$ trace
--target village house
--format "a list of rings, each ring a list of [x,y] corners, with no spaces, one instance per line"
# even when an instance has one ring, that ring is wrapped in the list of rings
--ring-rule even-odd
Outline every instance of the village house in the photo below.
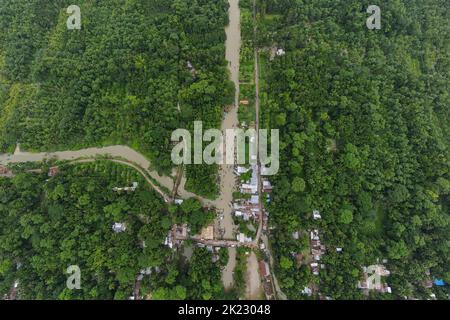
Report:
[[[276,46],[273,46],[270,51],[270,61],[272,61],[276,58],[274,57],[280,57],[285,55],[286,53],[286,51],[285,50],[281,48],[277,48]]]
[[[312,271],[314,275],[318,275],[320,269],[324,269],[325,265],[321,264],[319,269],[319,267],[318,261],[322,260],[321,259],[322,255],[324,255],[326,251],[326,249],[325,245],[321,244],[321,242],[319,232],[316,228],[314,230],[310,232],[310,246],[311,254],[313,257],[315,262],[314,262],[310,264]]]
[[[130,191],[134,192],[137,188],[138,187],[138,183],[137,182],[133,182],[132,186],[131,187],[127,187],[119,188],[117,187],[113,188],[113,191],[117,192],[122,191]]]
[[[52,166],[49,170],[48,175],[49,177],[53,177],[57,175],[60,171],[59,167],[57,166],[53,167]]]
[[[259,272],[261,277],[263,281],[263,286],[265,295],[267,300],[270,300],[274,298],[272,277],[270,274],[269,264],[266,261],[263,260],[259,261]]]
[[[286,53],[284,49],[280,48],[276,51],[276,55],[279,56],[284,56]]]
[[[13,285],[9,293],[9,295],[6,295],[6,300],[16,300],[19,292],[19,280],[16,280],[13,284]]]
[[[259,196],[255,195],[251,195],[250,199],[244,199],[240,200],[237,202],[233,203],[234,215],[237,217],[241,218],[245,221],[248,221],[252,219],[258,221],[260,217]]]
[[[5,177],[9,178],[13,176],[12,171],[7,168],[8,167],[0,166],[0,177]]]
[[[187,239],[188,235],[188,229],[187,224],[184,224],[180,225],[174,225],[172,228],[172,230],[174,234],[175,239],[179,239],[183,240]]]
[[[259,262],[259,268],[261,277],[265,279],[269,276],[270,276],[270,272],[268,264],[266,261],[263,260]]]
[[[312,292],[313,293],[311,288],[307,287],[305,287],[301,292],[303,295],[312,296]]]
[[[241,233],[240,232],[237,236],[237,241],[241,243],[247,243],[252,242],[252,238],[250,237],[245,236],[245,234]]]
[[[319,267],[318,263],[314,262],[310,264],[311,269],[313,274],[315,275],[319,275]]]
[[[256,185],[246,184],[242,184],[241,187],[241,193],[246,194],[253,194],[257,192],[257,187]]]
[[[322,219],[320,212],[321,211],[315,210],[313,212],[313,218],[314,220],[318,220]]]
[[[190,72],[193,77],[195,77],[197,73],[197,71],[191,61],[187,61],[186,65]]]
[[[165,239],[164,244],[166,246],[170,248],[171,249],[175,248],[174,247],[173,235],[171,231],[170,231]]]
[[[259,196],[257,195],[252,195],[250,201],[251,204],[254,205],[259,205]]]
[[[218,254],[214,253],[213,254],[211,258],[211,262],[214,263],[218,262],[220,260],[220,256]]]
[[[250,168],[246,168],[241,166],[237,166],[236,170],[235,168],[235,173],[240,176],[241,175],[246,173],[250,171]]]
[[[243,218],[244,221],[249,221],[250,217],[250,216],[247,212],[239,211],[235,211],[235,215],[236,217],[240,217]]]
[[[264,288],[264,292],[267,300],[271,300],[274,299],[273,287],[272,282],[272,278],[270,275],[265,282],[264,280],[263,286]]]
[[[271,184],[270,181],[267,180],[263,180],[263,192],[268,193],[272,192],[273,189]]]
[[[124,223],[114,223],[112,227],[112,229],[115,233],[119,233],[127,231],[126,230],[126,224]]]

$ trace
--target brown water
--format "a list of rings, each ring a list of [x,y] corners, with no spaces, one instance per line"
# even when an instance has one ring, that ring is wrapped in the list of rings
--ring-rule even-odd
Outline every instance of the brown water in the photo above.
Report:
[[[78,150],[46,153],[44,152],[38,153],[22,152],[20,149],[20,145],[18,145],[13,155],[0,154],[0,164],[33,162],[41,162],[47,159],[54,158],[58,160],[74,160],[82,158],[93,158],[99,156],[104,156],[109,155],[115,158],[122,158],[134,163],[147,170],[150,166],[149,160],[139,153],[127,146],[118,145],[101,148],[90,148]],[[163,186],[172,191],[173,186],[173,179],[169,177],[160,175],[155,171],[148,170],[148,173]]]
[[[240,15],[239,0],[229,0],[229,18],[230,22],[225,31],[227,36],[226,45],[226,58],[231,79],[235,85],[236,93],[234,104],[227,113],[222,123],[222,130],[231,129],[237,127],[239,123],[237,111],[239,96],[239,75],[240,53],[241,40],[240,23]],[[232,195],[236,185],[236,179],[233,166],[227,165],[222,165],[220,175],[220,197],[215,203],[216,207],[223,213],[223,218],[220,222],[220,226],[224,229],[224,239],[235,239],[235,228],[232,217],[232,208],[230,205],[233,199]],[[235,248],[229,248],[229,261],[222,275],[224,287],[227,289],[231,288],[233,284],[233,273],[236,262],[236,252]]]

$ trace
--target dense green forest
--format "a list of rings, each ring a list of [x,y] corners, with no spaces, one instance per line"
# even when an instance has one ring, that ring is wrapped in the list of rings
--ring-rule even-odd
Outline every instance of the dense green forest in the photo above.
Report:
[[[204,249],[195,249],[191,261],[182,261],[177,253],[164,245],[164,241],[173,224],[187,223],[192,233],[197,233],[213,219],[214,214],[204,210],[198,200],[188,199],[181,205],[168,207],[161,198],[135,170],[105,161],[98,161],[94,163],[61,166],[59,174],[51,179],[47,178],[48,164],[43,164],[39,172],[29,172],[23,168],[16,168],[18,174],[10,179],[0,179],[0,296],[9,293],[15,281],[19,281],[19,298],[27,299],[127,299],[132,295],[135,282],[141,270],[151,269],[159,271],[144,277],[140,294],[158,299],[183,299],[188,298],[209,299],[222,297],[219,264],[224,264],[228,260],[222,259],[217,263],[204,264],[205,259],[212,260],[212,254]],[[72,265],[78,265],[81,271],[81,290],[66,289],[66,269]],[[139,184],[135,191],[116,191],[112,189],[130,186],[135,182]],[[125,225],[125,231],[116,233],[112,228],[116,222]]]
[[[192,129],[194,120],[202,120],[205,128],[220,127],[223,107],[232,101],[235,87],[229,80],[225,59],[225,27],[227,23],[227,1],[177,0],[77,1],[81,11],[82,30],[68,30],[66,8],[72,3],[66,0],[44,1],[36,0],[0,1],[0,152],[11,152],[18,141],[24,150],[63,150],[105,145],[126,144],[147,156],[158,171],[169,175],[172,165],[170,158],[172,130],[180,128]],[[203,209],[198,200],[188,199],[181,206],[171,205],[167,207],[136,173],[116,165],[101,163],[76,166],[64,166],[58,176],[45,182],[46,175],[23,172],[9,180],[1,179],[0,206],[1,251],[0,256],[0,294],[8,293],[15,281],[19,280],[20,297],[37,299],[126,299],[132,294],[137,274],[143,268],[158,267],[159,272],[143,279],[142,293],[156,298],[194,298],[209,299],[223,296],[219,264],[204,265],[204,259],[212,259],[212,254],[204,249],[195,249],[192,260],[186,261],[162,245],[173,223],[187,223],[193,235],[214,219],[214,213]],[[198,165],[186,168],[186,189],[211,198],[217,195],[217,166]],[[67,290],[65,269],[71,264],[78,264],[82,272],[82,290]],[[139,191],[131,194],[117,194],[112,191],[113,186],[125,186],[132,181],[139,181]],[[126,222],[127,232],[115,234],[112,229],[113,222]],[[44,163],[43,173],[49,169]]]
[[[431,291],[424,288],[425,279],[436,278],[450,282],[449,226],[450,158],[449,68],[450,56],[448,37],[450,33],[448,2],[444,0],[378,1],[382,15],[382,30],[370,30],[366,27],[367,7],[375,1],[347,0],[258,0],[258,46],[261,50],[261,61],[264,84],[262,91],[264,126],[280,129],[281,153],[281,171],[273,180],[275,189],[270,210],[273,246],[277,262],[276,272],[283,290],[291,299],[302,299],[301,290],[308,285],[318,287],[321,294],[336,299],[363,299],[362,292],[355,287],[362,274],[361,266],[369,266],[386,258],[391,275],[386,279],[394,293],[377,298],[429,298]],[[328,252],[321,258],[325,268],[315,277],[306,265],[295,261],[295,253],[308,253],[309,247],[307,230],[318,228]],[[269,52],[272,47],[283,48],[287,54],[271,59]],[[449,291],[448,286],[432,290],[440,298],[445,298]],[[323,219],[314,221],[311,216],[313,210],[320,210]],[[291,236],[296,231],[304,232],[298,241]],[[335,252],[337,247],[343,247],[342,253]]]
[[[228,1],[193,0],[188,2],[181,0],[127,0],[77,1],[81,11],[82,30],[67,30],[66,23],[69,16],[65,10],[72,2],[65,0],[46,1],[36,0],[1,1],[0,6],[0,135],[0,151],[11,150],[18,141],[25,150],[62,150],[101,145],[126,144],[148,156],[155,168],[168,175],[172,166],[170,156],[171,146],[170,137],[173,130],[179,128],[192,128],[194,120],[202,120],[205,127],[219,127],[223,107],[232,100],[234,87],[228,80],[224,48]],[[215,187],[217,167],[194,166],[187,169],[188,187],[194,192],[212,197],[218,192]]]
[[[220,260],[213,262],[213,258],[214,254],[210,252],[205,248],[194,247],[191,255],[188,259],[180,253],[164,266],[165,270],[146,279],[141,290],[144,294],[148,291],[152,293],[152,299],[159,300],[182,300],[186,299],[191,300],[234,299],[233,292],[225,292],[221,280],[221,269],[226,263],[228,258],[226,249],[219,249]]]
[[[106,162],[98,162],[89,164],[63,166],[60,173],[54,178],[47,179],[47,170],[42,173],[20,173],[11,179],[0,179],[0,294],[7,293],[15,280],[19,280],[20,297],[26,299],[127,299],[132,293],[136,277],[141,269],[159,266],[169,254],[169,249],[163,247],[164,238],[171,226],[171,221],[163,200],[151,189],[140,175],[131,169]],[[66,290],[66,281],[68,276],[65,272],[70,265],[79,265],[81,272],[81,290]],[[139,186],[135,192],[114,192],[112,188],[129,186],[134,182],[138,182]],[[112,228],[115,222],[126,224],[125,232],[115,233]],[[141,245],[145,242],[145,248]]]
[[[282,291],[291,299],[308,299],[301,291],[307,286],[315,289],[312,298],[353,299],[429,299],[432,292],[441,300],[450,293],[450,114],[449,110],[450,34],[449,4],[446,0],[395,0],[374,2],[366,0],[257,0],[257,32],[253,35],[252,0],[241,0],[243,44],[241,50],[241,99],[249,101],[239,107],[239,120],[251,123],[254,118],[254,46],[259,50],[261,73],[261,128],[280,129],[280,173],[270,178],[274,188],[268,208],[271,249],[275,259],[275,272]],[[0,152],[11,152],[18,141],[25,150],[51,151],[126,143],[149,158],[154,168],[167,175],[172,171],[170,134],[177,128],[193,129],[194,120],[202,120],[204,129],[219,128],[225,106],[233,102],[234,88],[228,77],[224,43],[228,4],[226,0],[78,0],[82,16],[82,30],[68,30],[66,26],[68,0],[0,0]],[[176,252],[163,245],[172,225],[187,223],[191,234],[197,234],[216,217],[196,199],[187,199],[180,205],[166,204],[135,170],[99,159],[93,163],[59,164],[60,173],[50,178],[47,173],[52,163],[16,165],[13,178],[0,178],[0,298],[9,293],[17,281],[20,299],[128,299],[133,293],[139,272],[148,270],[140,285],[140,295],[154,299],[233,299],[243,294],[245,270],[245,251],[239,247],[234,291],[225,292],[219,274],[228,261],[227,250],[198,247],[189,240]],[[217,166],[193,165],[186,167],[186,189],[211,199],[218,195]],[[392,274],[384,279],[392,288],[392,294],[371,293],[367,298],[356,285],[363,275],[362,268],[383,261]],[[318,229],[326,249],[319,275],[313,275],[307,262],[310,257],[309,230]],[[368,5],[379,4],[382,16],[382,30],[369,30],[366,25]],[[77,264],[81,271],[81,290],[66,289],[66,268]],[[139,184],[134,192],[115,192],[112,188],[130,186],[134,181]],[[427,280],[443,279],[447,286],[426,288]],[[112,225],[121,222],[127,229],[116,233]],[[321,211],[322,220],[312,220],[313,210]],[[274,54],[281,48],[285,54]]]

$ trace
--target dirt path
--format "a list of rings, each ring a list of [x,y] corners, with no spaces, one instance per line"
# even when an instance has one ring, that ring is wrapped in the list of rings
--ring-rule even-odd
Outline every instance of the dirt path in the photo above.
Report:
[[[259,272],[258,261],[255,253],[252,251],[247,260],[246,286],[246,299],[252,300],[256,300],[260,299],[263,291],[261,283],[261,280]]]
[[[233,274],[236,264],[236,255],[237,251],[236,248],[228,248],[229,258],[228,263],[223,271],[222,276],[222,278],[223,284],[225,288],[229,288],[233,287],[234,281]]]

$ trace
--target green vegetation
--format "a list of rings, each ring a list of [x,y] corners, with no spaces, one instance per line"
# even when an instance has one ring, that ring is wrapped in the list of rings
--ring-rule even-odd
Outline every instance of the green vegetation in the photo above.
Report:
[[[47,172],[43,166],[43,174],[27,173],[20,173],[11,179],[0,179],[0,295],[8,293],[14,281],[19,280],[19,294],[21,299],[127,299],[132,293],[136,276],[142,268],[160,266],[169,254],[169,250],[162,245],[171,224],[165,224],[161,217],[168,214],[160,196],[150,189],[142,177],[132,169],[107,162],[98,162],[86,164],[62,166],[59,175],[47,181]],[[66,289],[66,269],[72,265],[79,265],[81,272],[81,290]],[[133,182],[139,182],[136,192],[114,192],[112,188],[131,186]],[[125,224],[127,230],[116,234],[111,228],[115,222]]]
[[[242,47],[240,76],[241,83],[239,120],[250,126],[255,118],[254,48],[258,49],[261,68],[261,128],[280,129],[280,173],[270,179],[275,189],[271,195],[269,227],[276,276],[283,292],[291,299],[308,299],[301,291],[307,286],[323,297],[335,299],[376,299],[429,298],[432,291],[441,300],[450,293],[450,216],[450,150],[449,75],[450,65],[448,4],[443,0],[394,0],[381,2],[382,30],[368,30],[366,26],[368,0],[256,0],[258,33],[254,33],[253,0],[241,0]],[[203,122],[203,129],[219,128],[225,107],[234,101],[234,86],[229,80],[224,46],[228,4],[226,0],[78,0],[82,15],[82,30],[66,30],[68,0],[0,0],[0,152],[11,152],[19,141],[24,150],[48,151],[125,144],[147,156],[157,171],[168,176],[173,168],[170,156],[172,131],[181,127],[192,131],[195,119]],[[234,275],[235,289],[225,293],[219,273],[228,261],[228,250],[196,247],[189,239],[184,245],[193,247],[191,258],[163,245],[173,224],[187,224],[191,234],[198,234],[216,216],[196,199],[187,199],[180,205],[167,205],[135,170],[99,158],[96,162],[75,164],[59,163],[60,173],[49,179],[47,172],[52,163],[15,165],[12,179],[0,178],[0,296],[10,293],[16,282],[20,299],[126,299],[133,294],[140,271],[147,270],[140,283],[140,294],[151,299],[233,299],[244,296],[247,248],[237,248],[237,264]],[[186,166],[186,189],[212,200],[218,196],[218,166],[194,165]],[[384,260],[392,275],[384,279],[392,288],[392,295],[373,293],[366,297],[356,285],[362,276],[362,268]],[[321,257],[319,275],[313,275],[309,265],[313,260],[308,231],[318,229],[327,252]],[[68,290],[66,269],[74,264],[81,268],[81,290]],[[240,231],[254,238],[256,227],[236,218]],[[425,288],[426,281],[442,278],[448,286]],[[113,191],[114,187],[128,187],[137,181],[136,191]],[[323,219],[313,221],[312,210],[320,210]],[[115,222],[127,227],[119,232],[112,230]],[[233,199],[251,197],[234,191]],[[280,47],[286,54],[275,54]]]
[[[233,219],[236,226],[238,226],[238,229],[240,233],[243,233],[248,237],[255,239],[257,234],[257,227],[252,223],[248,221],[245,221],[243,218],[237,217],[234,216]]]
[[[194,235],[200,233],[203,228],[207,226],[214,221],[215,215],[214,211],[209,211],[203,208],[201,203],[199,200],[191,198],[184,201],[180,206],[176,205],[170,205],[169,211],[174,215],[174,223],[180,224],[187,223],[190,228],[190,233]]]
[[[186,167],[186,173],[187,181],[185,185],[186,190],[209,199],[215,199],[219,194],[218,169],[218,165],[208,165],[204,164],[198,165],[193,164]]]
[[[254,71],[255,58],[254,55],[254,34],[253,11],[253,0],[240,0],[239,4],[241,12],[241,40],[242,38],[240,56],[240,100],[249,102],[246,104],[240,103],[238,111],[239,120],[242,124],[244,121],[247,126],[254,125],[256,115],[255,104],[255,94]]]
[[[234,85],[229,81],[224,46],[228,4],[226,0],[212,1],[156,0],[146,1],[132,0],[78,1],[82,18],[82,30],[66,30],[67,8],[72,3],[66,0],[46,1],[30,0],[0,1],[0,152],[11,152],[19,141],[23,150],[36,151],[64,150],[118,144],[126,144],[147,156],[156,170],[167,175],[172,171],[170,134],[177,128],[191,129],[195,120],[202,120],[204,129],[220,127],[223,107],[231,103],[234,96]],[[137,173],[98,159],[97,163],[62,167],[61,174],[45,183],[45,176],[26,173],[23,166],[15,169],[19,174],[11,180],[1,180],[0,207],[1,250],[0,255],[0,293],[7,293],[16,279],[20,280],[20,298],[124,299],[131,295],[137,274],[143,268],[156,267],[160,270],[143,279],[142,288],[155,298],[222,298],[219,266],[203,266],[201,261],[210,254],[197,249],[185,277],[199,278],[184,286],[174,285],[177,257],[162,245],[173,223],[187,223],[192,233],[197,233],[213,220],[214,213],[204,210],[198,200],[188,199],[180,206],[166,206]],[[198,165],[186,168],[187,190],[212,199],[218,195],[217,166]],[[82,291],[65,291],[65,269],[72,264],[79,264],[82,271]],[[143,190],[130,194],[117,194],[112,191],[113,186],[127,186],[131,181],[138,181]],[[148,280],[156,274],[166,277],[171,289],[166,291]],[[127,231],[116,235],[111,228],[117,220],[126,222]],[[42,172],[48,172],[48,164],[42,164]],[[206,283],[206,273],[211,273],[210,283]]]
[[[240,179],[241,183],[246,183],[251,180],[252,175],[253,171],[252,169],[249,169],[249,171],[240,175]]]
[[[222,293],[219,266],[227,263],[227,251],[219,252],[217,265],[211,262],[212,254],[205,250],[196,249],[188,266],[180,263],[178,255],[163,245],[166,237],[173,224],[187,224],[192,234],[196,234],[213,220],[214,213],[203,209],[200,202],[195,199],[186,199],[181,206],[171,205],[167,208],[160,195],[154,192],[139,173],[130,168],[105,161],[91,163],[60,166],[60,174],[46,181],[49,164],[42,164],[40,173],[28,173],[24,171],[37,167],[28,165],[15,168],[17,175],[11,179],[0,179],[0,295],[9,293],[15,280],[19,280],[19,298],[24,299],[126,299],[132,295],[136,279],[141,270],[153,269],[152,274],[144,277],[141,288],[141,295],[155,299],[202,299],[223,298]],[[79,265],[81,272],[81,290],[70,290],[66,288],[66,268],[72,265]],[[139,182],[136,191],[116,191],[112,188],[131,186],[134,182]],[[127,229],[116,234],[112,228],[115,223],[123,223]],[[182,274],[184,280],[177,282],[178,274]],[[209,261],[205,267],[201,260]]]
[[[392,288],[394,294],[382,298],[429,298],[430,290],[423,288],[427,270],[431,270],[431,277],[450,281],[449,239],[450,123],[448,86],[449,64],[449,22],[444,1],[437,0],[391,1],[380,3],[382,14],[382,30],[368,30],[366,25],[368,1],[352,0],[329,1],[325,0],[259,0],[258,5],[258,47],[263,48],[282,47],[287,54],[269,61],[269,52],[262,52],[264,83],[262,90],[263,126],[280,129],[281,151],[281,172],[272,179],[275,187],[270,213],[277,274],[283,290],[291,299],[303,299],[300,288],[315,284],[323,295],[338,299],[363,299],[363,293],[355,287],[362,274],[361,268],[385,259],[391,274],[386,280]],[[309,250],[307,239],[294,240],[291,233],[298,231],[306,231],[318,228],[328,252],[321,258],[326,267],[318,276],[312,276],[309,267],[295,263],[291,254]],[[444,298],[449,291],[448,287],[432,289],[439,298]],[[321,211],[323,219],[315,222],[310,215],[316,209]],[[343,247],[343,253],[337,253],[335,247]]]
[[[240,298],[244,298],[245,296],[246,275],[247,269],[247,263],[248,253],[250,252],[248,248],[237,248],[236,260],[236,264],[234,272],[234,279],[235,287],[234,285],[235,294]]]
[[[159,273],[152,274],[151,278],[145,278],[144,285],[141,289],[142,294],[146,295],[151,292],[152,298],[156,300],[199,300],[226,299],[230,298],[223,290],[220,271],[221,261],[212,262],[213,254],[206,249],[195,247],[189,263],[179,256],[174,257]],[[226,251],[226,249],[221,249],[221,251]]]
[[[195,120],[202,120],[205,128],[219,127],[223,107],[232,101],[234,88],[227,75],[224,46],[225,38],[224,28],[227,23],[227,1],[185,0],[117,1],[113,0],[95,1],[81,0],[77,2],[82,14],[82,30],[67,30],[66,23],[68,16],[65,9],[72,3],[66,0],[49,1],[31,0],[12,1],[0,1],[0,131],[0,151],[11,151],[17,142],[21,142],[23,149],[48,151],[117,144],[126,144],[146,155],[158,171],[169,174],[172,166],[170,155],[172,130],[179,128],[190,128]],[[217,167],[200,166],[187,168],[188,188],[198,194],[213,197],[217,194],[216,183]]]

